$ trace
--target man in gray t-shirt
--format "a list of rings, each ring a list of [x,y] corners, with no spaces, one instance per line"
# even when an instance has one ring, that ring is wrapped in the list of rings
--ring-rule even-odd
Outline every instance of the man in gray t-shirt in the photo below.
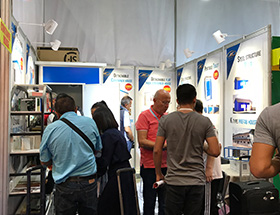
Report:
[[[254,138],[254,142],[251,155],[250,162],[250,170],[255,177],[266,178],[274,177],[276,175],[280,172],[280,157],[278,151],[273,159],[272,157],[276,149],[280,150],[280,102],[278,104],[265,108],[259,116],[256,124]]]
[[[200,214],[204,195],[205,173],[203,159],[203,146],[205,139],[208,143],[207,154],[217,157],[220,153],[220,148],[211,121],[207,118],[193,111],[196,100],[196,90],[191,84],[185,84],[179,86],[176,91],[178,104],[180,108],[174,112],[162,117],[160,121],[156,140],[154,148],[154,159],[157,181],[165,179],[166,185],[166,205],[165,212],[167,215],[176,214],[191,214],[195,215]],[[160,166],[161,160],[162,150],[165,140],[167,141],[167,173],[165,177],[162,175]]]

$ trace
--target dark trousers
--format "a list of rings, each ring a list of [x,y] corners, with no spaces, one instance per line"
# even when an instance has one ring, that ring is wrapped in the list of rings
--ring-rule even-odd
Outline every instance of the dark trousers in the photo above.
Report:
[[[220,186],[221,188],[220,184],[223,183],[223,178],[219,179],[216,179],[211,182],[211,213],[209,214],[214,215],[218,215],[218,209],[219,209],[217,205],[217,194],[218,192],[222,193],[222,190],[219,190]]]
[[[165,204],[166,208],[165,213],[167,215],[196,215],[200,214],[201,209],[202,207],[204,195],[204,185],[182,186],[166,185],[166,200]]]
[[[155,206],[156,200],[156,196],[158,196],[159,210],[158,208],[159,213],[157,214],[161,215],[164,215],[165,199],[165,192],[164,187],[156,189],[152,189],[153,184],[156,180],[155,168],[144,168],[144,166],[141,166],[140,173],[141,176],[143,181],[143,193],[144,205],[143,207],[144,215],[154,215]],[[164,176],[166,173],[167,168],[162,168],[162,172]]]
[[[76,215],[76,211],[81,215],[97,215],[97,186],[96,182],[90,183],[88,179],[83,181],[67,181],[60,184],[56,184],[55,199],[55,207],[56,215]]]

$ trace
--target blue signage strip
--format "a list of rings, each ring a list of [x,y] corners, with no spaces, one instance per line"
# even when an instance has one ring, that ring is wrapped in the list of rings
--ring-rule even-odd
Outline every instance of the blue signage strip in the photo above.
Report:
[[[108,78],[111,74],[114,69],[110,69],[106,68],[103,73],[103,83],[105,83]]]
[[[183,67],[177,70],[177,86],[179,86],[180,81],[183,70]]]
[[[154,70],[139,70],[139,91],[140,91],[142,87],[150,75],[153,71]]]
[[[199,83],[202,73],[206,60],[207,59],[204,59],[198,62],[197,63],[197,85]]]
[[[226,58],[227,62],[227,80],[231,71],[232,66],[236,55],[239,48],[240,44],[238,44],[236,45],[231,47],[227,49],[227,60]]]
[[[52,67],[44,66],[43,69],[43,83],[76,83],[95,84],[99,84],[100,80],[99,75],[99,68],[79,67]]]

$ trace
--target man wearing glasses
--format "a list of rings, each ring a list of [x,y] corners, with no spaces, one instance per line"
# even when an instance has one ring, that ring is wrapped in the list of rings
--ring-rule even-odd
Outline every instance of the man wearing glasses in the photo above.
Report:
[[[160,188],[156,190],[152,188],[154,182],[156,181],[155,168],[153,160],[153,148],[154,146],[160,118],[164,115],[169,106],[170,100],[170,94],[163,89],[159,89],[155,94],[153,100],[154,104],[147,110],[143,111],[139,116],[136,125],[137,135],[141,153],[140,166],[141,166],[140,173],[143,183],[144,215],[154,215],[155,204],[156,200],[156,196],[158,195],[159,209],[159,215],[164,215],[164,191]],[[163,153],[161,167],[163,174],[165,174],[167,169],[166,158],[167,158],[167,154],[165,150],[166,146],[165,144]]]

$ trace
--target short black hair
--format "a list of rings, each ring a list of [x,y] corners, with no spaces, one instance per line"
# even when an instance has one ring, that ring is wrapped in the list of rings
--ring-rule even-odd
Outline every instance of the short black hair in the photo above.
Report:
[[[179,105],[191,104],[193,100],[196,96],[197,95],[196,90],[194,86],[190,84],[182,84],[184,85],[179,85],[176,91],[177,100]]]
[[[125,105],[129,104],[131,100],[132,102],[133,99],[129,96],[124,96],[121,100],[121,104],[124,108],[125,106]]]
[[[102,107],[104,106],[97,108],[93,114],[92,117],[96,124],[99,130],[100,134],[104,133],[107,129],[114,128],[118,129],[118,124],[113,114],[109,108],[107,107]]]
[[[197,99],[196,100],[196,104],[194,108],[196,112],[201,113],[203,113],[203,104],[201,100]]]
[[[75,111],[76,107],[76,105],[74,99],[70,96],[64,93],[60,93],[59,95],[58,93],[55,104],[55,108],[56,112],[57,112],[62,115],[63,114],[67,112],[74,111]]]
[[[105,101],[103,99],[102,101],[94,103],[91,108],[92,109],[96,108],[94,109],[96,109],[100,107],[108,107]]]

